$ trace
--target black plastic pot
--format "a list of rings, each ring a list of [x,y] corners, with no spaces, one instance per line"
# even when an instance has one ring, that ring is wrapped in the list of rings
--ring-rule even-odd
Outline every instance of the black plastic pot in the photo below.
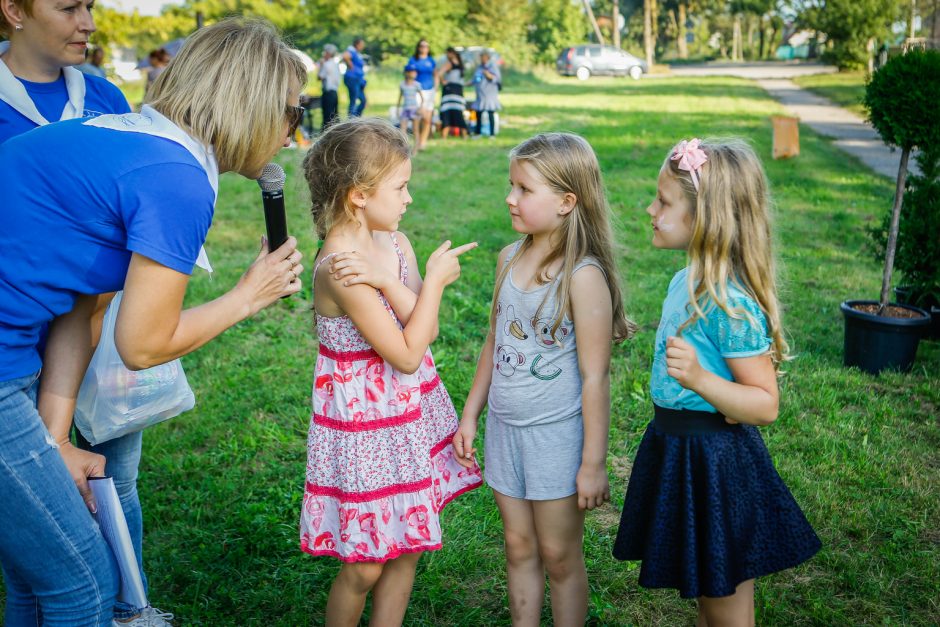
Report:
[[[855,305],[877,305],[878,301],[855,300],[843,302],[840,307],[845,319],[844,350],[844,365],[848,367],[855,366],[871,374],[877,374],[883,370],[890,369],[906,372],[910,371],[916,356],[917,346],[926,326],[931,322],[929,314],[924,310],[906,305],[890,304],[911,310],[920,314],[919,318],[893,318],[874,315],[854,309]]]
[[[932,320],[930,325],[924,330],[924,339],[940,340],[940,304],[935,299],[930,298],[925,301],[909,286],[898,286],[894,288],[895,296],[898,302],[902,304],[915,306],[919,303],[923,309],[929,313]]]

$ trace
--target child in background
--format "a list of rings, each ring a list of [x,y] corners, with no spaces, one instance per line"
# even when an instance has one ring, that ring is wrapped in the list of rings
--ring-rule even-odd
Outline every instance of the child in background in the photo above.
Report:
[[[401,131],[407,134],[409,121],[414,121],[418,115],[419,107],[423,105],[423,95],[421,85],[416,81],[417,71],[412,69],[406,69],[404,73],[405,78],[400,85],[400,91],[397,106],[399,113],[399,123]]]
[[[672,149],[659,174],[657,196],[646,212],[652,217],[654,247],[687,250],[689,264],[671,280],[657,333],[650,386],[655,410],[633,465],[614,553],[620,560],[642,560],[639,583],[646,588],[677,588],[683,598],[698,598],[698,625],[754,625],[754,578],[798,565],[819,551],[821,543],[776,471],[757,427],[772,423],[778,415],[777,371],[788,351],[780,319],[771,242],[768,186],[763,169],[753,150],[741,141],[703,142],[695,138]]]
[[[456,412],[436,369],[428,347],[437,334],[438,311],[444,287],[459,278],[459,255],[476,246],[475,242],[452,249],[446,241],[429,258],[423,283],[410,242],[396,229],[411,200],[407,187],[411,172],[408,139],[388,122],[358,118],[330,126],[308,153],[303,163],[318,233],[324,240],[313,270],[314,304],[320,346],[315,368],[312,419],[309,433],[306,486],[301,515],[301,548],[309,554],[336,556],[343,564],[331,587],[326,610],[326,625],[357,625],[369,591],[373,592],[371,624],[400,625],[404,618],[420,552],[442,548],[440,512],[451,499],[482,484],[478,466],[461,467],[455,460],[451,439],[457,428]]]
[[[514,625],[539,625],[547,571],[550,584],[553,621],[557,627],[583,625],[587,615],[588,585],[583,553],[584,513],[610,499],[606,464],[610,406],[609,369],[612,343],[631,336],[635,326],[625,318],[614,255],[610,216],[596,156],[584,138],[567,133],[546,133],[523,142],[510,152],[510,192],[506,199],[513,228],[525,237],[503,249],[499,256],[490,325],[454,442],[460,463],[472,469],[478,418],[485,405],[489,405],[485,439],[485,479],[492,489],[503,520],[511,617]]]

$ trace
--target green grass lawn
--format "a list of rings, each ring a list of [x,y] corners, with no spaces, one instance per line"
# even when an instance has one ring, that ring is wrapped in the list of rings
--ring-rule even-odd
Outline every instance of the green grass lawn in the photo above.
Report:
[[[863,117],[867,117],[867,111],[862,103],[864,97],[867,73],[863,71],[847,72],[831,74],[808,75],[794,78],[793,82],[804,88],[814,92],[831,100],[836,104],[849,110]]]
[[[414,200],[402,224],[422,259],[445,238],[479,241],[480,248],[466,255],[462,279],[448,290],[441,311],[440,336],[433,348],[441,375],[459,409],[470,386],[477,353],[485,334],[496,253],[514,239],[505,205],[509,148],[538,131],[563,130],[583,134],[598,152],[616,219],[628,313],[641,327],[636,338],[614,349],[610,463],[613,503],[588,515],[586,546],[593,625],[693,625],[696,606],[671,591],[648,591],[637,586],[638,564],[616,562],[610,554],[633,456],[651,412],[648,385],[654,335],[668,281],[685,264],[682,253],[653,250],[645,208],[654,194],[657,171],[668,149],[681,137],[741,135],[751,140],[765,162],[776,200],[776,226],[786,327],[795,356],[781,382],[781,418],[763,432],[778,468],[824,542],[824,549],[805,565],[757,581],[757,622],[762,625],[936,625],[940,620],[940,433],[940,344],[922,343],[914,372],[873,377],[842,368],[843,323],[838,304],[848,298],[877,298],[881,270],[868,252],[865,228],[890,209],[894,186],[806,129],[798,159],[771,161],[771,116],[782,109],[751,82],[729,78],[577,81],[545,76],[505,80],[502,135],[491,141],[436,140],[415,161],[411,189]],[[176,614],[181,625],[321,625],[328,590],[339,563],[299,552],[298,519],[303,489],[311,383],[316,351],[309,281],[302,293],[274,305],[183,360],[198,401],[194,410],[147,431],[139,485],[145,516],[145,556],[153,604]],[[444,512],[445,549],[422,557],[406,625],[509,625],[500,520],[490,492],[481,488],[456,500]],[[264,226],[256,183],[225,174],[207,247],[216,272],[212,279],[197,271],[186,298],[193,305],[228,291],[255,256]],[[278,158],[288,171],[289,224],[310,261],[316,246],[296,150],[284,150]],[[384,114],[396,98],[397,76],[370,76],[368,113]]]

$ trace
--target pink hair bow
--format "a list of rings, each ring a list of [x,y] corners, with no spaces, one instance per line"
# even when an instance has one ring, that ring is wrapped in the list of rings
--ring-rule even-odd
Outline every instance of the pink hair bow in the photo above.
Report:
[[[690,172],[690,177],[697,193],[699,189],[699,180],[697,172],[701,169],[708,159],[706,153],[700,147],[700,139],[694,138],[688,141],[683,140],[677,145],[670,159],[678,162],[678,169]]]

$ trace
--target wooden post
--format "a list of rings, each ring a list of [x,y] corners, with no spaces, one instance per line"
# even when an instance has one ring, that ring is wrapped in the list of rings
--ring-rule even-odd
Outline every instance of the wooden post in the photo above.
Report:
[[[772,116],[773,138],[773,142],[772,153],[773,159],[788,158],[798,156],[800,152],[799,139],[799,118],[788,116]]]
[[[613,0],[612,15],[613,44],[618,50],[621,46],[621,38],[619,24],[620,19],[619,4],[619,0]]]

